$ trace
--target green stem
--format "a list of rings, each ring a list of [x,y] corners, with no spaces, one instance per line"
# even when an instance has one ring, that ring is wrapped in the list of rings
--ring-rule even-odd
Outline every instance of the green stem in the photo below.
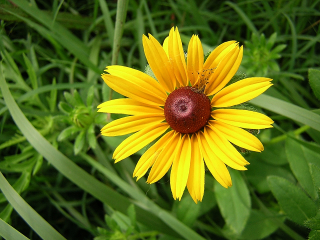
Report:
[[[278,142],[285,140],[287,138],[287,134],[282,134],[284,135],[281,135],[272,139],[269,143],[268,141],[268,145],[277,143]],[[305,125],[297,129],[293,132],[295,136],[297,136],[301,134],[311,128],[309,127],[311,126]]]
[[[116,65],[118,60],[119,53],[120,47],[120,43],[122,36],[124,23],[125,23],[126,16],[128,3],[128,0],[118,0],[117,9],[116,19],[114,37],[113,44],[112,61],[112,65]],[[113,99],[112,98],[112,89],[110,88],[109,96],[109,100]]]

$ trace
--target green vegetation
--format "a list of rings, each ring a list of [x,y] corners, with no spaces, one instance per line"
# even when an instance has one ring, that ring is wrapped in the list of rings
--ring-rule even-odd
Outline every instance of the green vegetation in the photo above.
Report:
[[[266,1],[256,0],[222,1],[174,0],[158,1],[107,1],[101,0],[75,1],[13,0],[0,2],[0,88],[0,235],[5,239],[93,239],[97,240],[118,239],[159,239],[163,240],[182,239],[241,239],[245,240],[266,239],[320,239],[320,46],[320,0],[292,0]],[[243,153],[250,164],[245,172],[230,170],[233,183],[232,188],[224,189],[207,170],[204,199],[196,205],[186,191],[181,201],[173,201],[168,175],[155,184],[148,185],[144,177],[137,182],[132,177],[134,166],[145,149],[114,165],[111,154],[125,137],[101,137],[99,131],[108,122],[121,116],[116,114],[97,113],[96,107],[104,101],[121,97],[104,83],[100,76],[107,65],[117,64],[145,71],[147,64],[142,44],[142,35],[150,33],[162,43],[172,26],[178,26],[185,50],[192,34],[198,34],[203,44],[205,54],[224,41],[235,40],[244,45],[244,59],[237,74],[244,76],[263,76],[273,78],[273,86],[267,92],[250,102],[253,108],[265,113],[275,121],[274,128],[260,131],[258,137],[266,147],[262,153]]]

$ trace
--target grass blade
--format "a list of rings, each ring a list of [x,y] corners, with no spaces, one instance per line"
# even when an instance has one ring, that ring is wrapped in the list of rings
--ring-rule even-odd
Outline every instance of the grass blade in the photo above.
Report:
[[[288,102],[263,94],[250,101],[252,104],[279,114],[289,118],[293,120],[309,126],[314,129],[320,131],[320,115],[317,114],[313,112],[297,106]]]

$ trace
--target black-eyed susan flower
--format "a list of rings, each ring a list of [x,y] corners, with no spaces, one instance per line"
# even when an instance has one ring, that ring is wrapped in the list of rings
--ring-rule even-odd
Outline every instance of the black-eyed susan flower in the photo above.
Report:
[[[241,80],[226,86],[237,71],[241,62],[244,48],[235,41],[225,42],[214,49],[204,63],[204,55],[201,43],[197,35],[193,35],[188,46],[187,58],[184,52],[178,29],[172,28],[168,36],[165,40],[163,46],[151,35],[143,37],[143,45],[146,57],[156,79],[140,71],[121,66],[108,66],[102,77],[105,82],[110,88],[127,97],[108,101],[98,106],[100,112],[114,113],[131,115],[111,122],[101,129],[102,135],[109,136],[125,135],[130,133],[134,133],[123,141],[114,151],[113,157],[116,163],[135,153],[150,143],[156,141],[141,157],[136,166],[133,175],[138,180],[151,168],[147,181],[149,183],[158,182],[171,168],[170,181],[173,198],[180,200],[186,187],[195,202],[202,201],[204,192],[205,170],[205,164],[217,181],[226,188],[230,187],[232,183],[227,166],[239,170],[246,170],[245,165],[249,164],[233,145],[253,151],[259,152],[263,150],[263,145],[257,138],[244,129],[259,129],[270,128],[273,121],[261,113],[245,110],[229,108],[257,97],[272,85],[269,78],[255,77]]]

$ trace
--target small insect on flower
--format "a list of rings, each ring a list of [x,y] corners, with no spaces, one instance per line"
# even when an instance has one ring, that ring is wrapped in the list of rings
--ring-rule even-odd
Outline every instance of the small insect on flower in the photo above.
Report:
[[[120,144],[114,151],[113,157],[117,163],[135,153],[155,140],[154,144],[142,155],[135,168],[133,175],[138,180],[150,170],[147,182],[151,184],[156,182],[160,179],[171,169],[170,182],[173,198],[180,200],[186,187],[195,202],[202,201],[204,193],[205,175],[205,164],[217,181],[226,188],[230,187],[232,183],[227,166],[239,170],[246,170],[245,165],[249,164],[234,146],[258,152],[263,151],[263,146],[259,139],[242,128],[249,129],[258,129],[271,128],[273,121],[268,117],[258,112],[229,108],[255,98],[272,86],[270,78],[259,77],[247,78],[226,86],[239,68],[243,54],[243,48],[235,41],[228,41],[216,47],[204,61],[204,55],[201,43],[198,36],[193,35],[188,45],[187,60],[185,56],[178,28],[172,28],[162,46],[152,35],[143,36],[143,43],[144,51],[150,67],[156,79],[140,71],[121,66],[108,66],[102,78],[109,87],[127,97],[108,101],[103,103],[98,106],[100,112],[124,114],[131,115],[113,121],[102,128],[101,133],[105,136],[117,136],[133,133]]]

